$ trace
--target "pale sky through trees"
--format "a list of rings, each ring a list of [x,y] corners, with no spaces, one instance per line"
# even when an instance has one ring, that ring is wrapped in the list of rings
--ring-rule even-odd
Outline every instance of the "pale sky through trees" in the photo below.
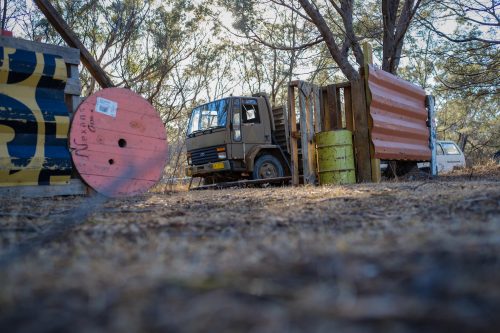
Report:
[[[296,1],[295,16],[289,8],[281,6],[282,0],[255,1],[249,0],[192,1],[190,7],[188,0],[156,0],[144,9],[145,1],[69,1],[53,0],[56,6],[88,48],[103,65],[116,84],[130,88],[150,100],[168,125],[180,133],[192,106],[229,95],[247,95],[258,92],[268,92],[279,105],[286,100],[287,81],[300,79],[324,85],[346,80],[343,74],[322,41],[299,51],[270,46],[288,47],[307,44],[321,36]],[[437,96],[439,122],[444,126],[441,133],[445,138],[455,140],[467,134],[472,141],[470,147],[486,147],[484,151],[489,152],[498,147],[500,140],[491,142],[489,133],[500,133],[498,85],[499,57],[499,43],[498,2],[481,0],[448,0],[444,1],[427,1],[414,18],[406,35],[397,72],[401,77],[425,88],[428,93]],[[12,29],[15,36],[61,45],[65,44],[47,23],[31,0],[10,0],[7,14],[7,29]],[[374,64],[382,68],[382,38],[383,26],[379,0],[355,1],[354,16],[356,33],[362,41],[368,40],[374,48]],[[314,0],[319,4],[338,40],[342,40],[342,21],[328,0]],[[84,95],[95,91],[98,87],[87,71],[82,68],[81,78]],[[128,20],[113,11],[118,3],[130,15],[136,15],[134,20],[124,25],[118,20]],[[360,63],[351,52],[348,61],[356,71]],[[255,4],[254,11],[245,11],[247,7],[234,4]]]

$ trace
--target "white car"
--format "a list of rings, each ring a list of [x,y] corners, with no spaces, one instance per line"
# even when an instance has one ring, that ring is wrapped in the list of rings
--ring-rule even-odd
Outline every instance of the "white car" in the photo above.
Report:
[[[437,152],[436,161],[437,163],[438,173],[445,173],[451,171],[456,167],[466,167],[465,157],[463,153],[459,147],[452,141],[439,141],[438,139],[436,148]]]
[[[444,173],[452,171],[456,167],[466,167],[465,157],[463,153],[457,145],[452,141],[442,141],[438,140],[436,147],[436,161],[437,165],[438,173]],[[430,162],[421,162],[416,165],[421,169],[430,168]],[[386,169],[388,165],[386,161],[381,161],[381,169],[384,170]]]

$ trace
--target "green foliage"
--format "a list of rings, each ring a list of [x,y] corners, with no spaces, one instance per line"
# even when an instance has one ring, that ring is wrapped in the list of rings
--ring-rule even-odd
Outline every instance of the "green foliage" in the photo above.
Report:
[[[490,26],[495,9],[499,4],[489,6],[483,2],[477,2],[474,6],[469,2],[461,0],[451,0],[432,3],[420,12],[419,21],[407,38],[406,63],[400,74],[407,79],[424,87],[430,93],[436,96],[437,106],[438,138],[455,140],[464,150],[468,159],[472,161],[480,161],[500,149],[500,98],[499,94],[500,78],[498,74],[500,69],[500,57],[498,37],[494,34]]]
[[[165,0],[75,0],[71,1],[53,0],[53,4],[117,85],[130,88],[148,98],[160,113],[177,145],[182,148],[183,130],[190,109],[193,105],[231,94],[249,94],[264,91],[269,93],[274,104],[285,103],[288,81],[302,79],[324,85],[346,80],[324,43],[313,43],[320,37],[317,27],[306,19],[303,11],[297,1],[281,0],[260,1],[252,0]],[[500,63],[498,33],[498,20],[494,18],[499,5],[493,2],[473,2],[466,0],[448,0],[444,1],[423,1],[414,23],[406,35],[398,71],[399,75],[425,88],[428,93],[436,96],[440,137],[465,143],[465,152],[474,158],[500,148],[499,109]],[[381,0],[353,1],[353,27],[357,44],[367,40],[374,46],[375,64],[382,64],[384,36]],[[65,44],[40,12],[22,0],[11,0],[7,28],[16,28],[17,36],[59,45]],[[328,0],[314,1],[324,18],[338,43],[342,44],[345,32],[343,19]],[[81,74],[84,95],[89,94],[98,89],[95,80],[84,69]],[[348,62],[354,66],[358,62],[350,50]]]

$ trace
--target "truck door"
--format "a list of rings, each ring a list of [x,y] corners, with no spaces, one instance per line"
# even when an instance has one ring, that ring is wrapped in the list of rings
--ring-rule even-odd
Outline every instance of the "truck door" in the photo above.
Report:
[[[442,155],[444,167],[444,172],[451,171],[456,167],[465,167],[465,158],[463,154],[459,148],[455,143],[449,142],[441,142],[440,144],[443,150],[444,155]]]
[[[254,98],[241,98],[242,118],[242,129],[243,139],[246,145],[247,144],[253,145],[258,144],[263,144],[267,142],[265,137],[268,131],[268,129],[264,125],[263,113],[266,110],[260,110],[258,100]]]
[[[257,98],[234,98],[233,103],[231,143],[231,155],[233,159],[243,159],[248,151],[256,145],[271,143],[270,133],[270,129],[265,127],[266,123],[262,118],[264,110],[259,106],[259,102]]]
[[[244,158],[243,140],[242,133],[242,121],[241,102],[240,98],[233,98],[232,101],[233,104],[231,116],[231,126],[230,124],[231,131],[231,135],[229,147],[229,153],[230,159],[239,159],[243,160]]]
[[[437,156],[436,154],[436,160],[438,172],[439,173],[445,172],[445,163],[444,152],[440,144],[438,142],[436,145]]]

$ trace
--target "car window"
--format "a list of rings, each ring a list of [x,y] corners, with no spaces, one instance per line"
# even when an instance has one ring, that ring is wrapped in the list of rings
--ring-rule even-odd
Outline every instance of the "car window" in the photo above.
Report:
[[[260,123],[260,119],[258,105],[257,100],[253,99],[243,99],[242,101],[243,119],[243,123]]]
[[[444,155],[443,149],[442,148],[440,144],[438,144],[436,145],[437,155]]]
[[[461,154],[458,148],[455,144],[451,143],[441,143],[443,150],[446,155],[459,155]]]

